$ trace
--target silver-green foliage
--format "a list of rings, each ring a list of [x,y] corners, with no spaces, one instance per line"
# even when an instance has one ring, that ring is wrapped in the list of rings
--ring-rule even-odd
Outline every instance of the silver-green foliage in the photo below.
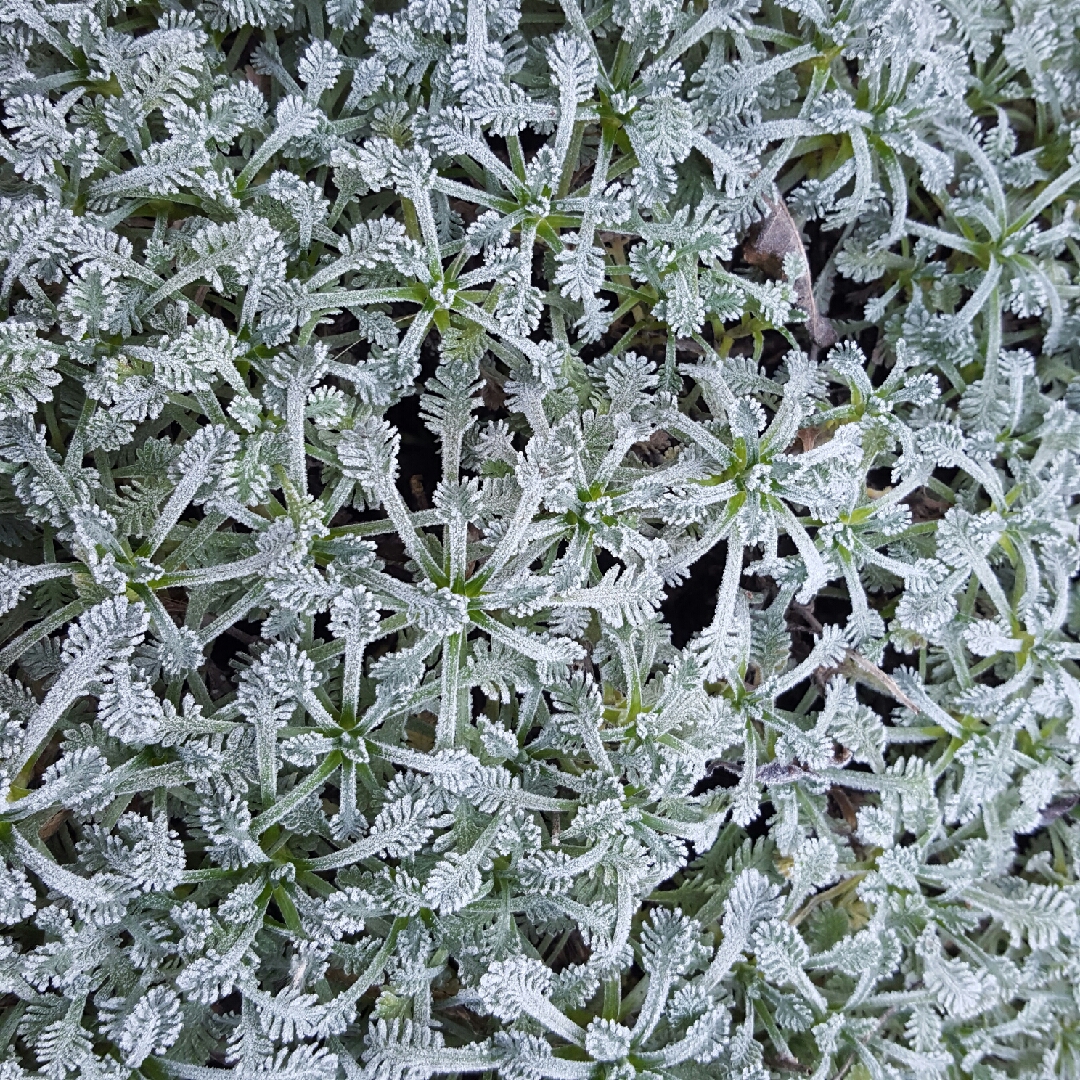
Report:
[[[348,0],[8,1],[0,14],[0,304],[0,881],[0,1077],[294,1080],[418,1080],[455,1073],[524,1080],[757,1079],[784,1073],[875,1080],[1079,1076],[1080,651],[1075,593],[1079,475],[1080,6],[1058,0],[560,0],[409,0],[405,7]],[[780,197],[815,239],[813,313],[805,252],[795,243],[770,276],[737,260]],[[713,619],[677,648],[660,604],[714,588]],[[424,425],[440,462],[417,503],[406,473]],[[827,348],[818,329],[831,304],[840,342]]]

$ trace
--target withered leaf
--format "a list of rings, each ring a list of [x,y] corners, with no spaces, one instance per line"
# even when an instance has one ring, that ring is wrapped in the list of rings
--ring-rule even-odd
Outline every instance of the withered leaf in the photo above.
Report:
[[[751,229],[743,244],[743,255],[747,262],[760,268],[774,278],[782,278],[784,259],[790,254],[796,255],[805,271],[793,281],[798,305],[809,314],[807,325],[812,341],[821,348],[828,348],[836,342],[837,335],[829,320],[819,313],[814,297],[808,262],[798,229],[783,199],[767,202],[770,211],[765,218]]]
[[[412,474],[409,479],[409,487],[410,493],[418,510],[423,511],[431,508],[431,504],[424,486],[424,477],[420,474]]]
[[[920,710],[916,703],[903,692],[895,680],[874,663],[855,650],[849,648],[841,668],[850,667],[853,677],[874,689],[892,697],[914,713],[919,714]]]
[[[915,702],[903,692],[898,683],[878,666],[856,650],[850,647],[846,649],[845,658],[837,667],[818,669],[817,673],[823,684],[831,674],[841,673],[862,683],[881,693],[892,697],[918,716],[921,711]],[[797,613],[812,632],[819,635],[823,632],[823,625],[814,615],[810,606],[799,604],[793,601],[790,609]]]

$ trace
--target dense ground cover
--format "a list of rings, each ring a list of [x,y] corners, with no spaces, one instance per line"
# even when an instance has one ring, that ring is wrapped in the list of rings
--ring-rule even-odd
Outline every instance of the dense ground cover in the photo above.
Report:
[[[201,4],[9,0],[0,17],[0,765],[0,1078],[415,1080],[451,1075],[527,1080],[1074,1077],[1080,1073],[1078,540],[1080,5],[1029,0],[607,0],[210,1]]]

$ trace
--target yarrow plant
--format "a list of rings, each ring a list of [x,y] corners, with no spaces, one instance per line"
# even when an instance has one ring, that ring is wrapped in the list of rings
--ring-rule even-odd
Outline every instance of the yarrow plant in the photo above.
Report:
[[[421,1080],[439,1076],[567,1080],[1052,1078],[1080,1076],[1080,665],[1076,496],[1080,491],[1080,5],[1025,0],[379,0],[7,0],[0,12],[0,852],[0,1079]]]

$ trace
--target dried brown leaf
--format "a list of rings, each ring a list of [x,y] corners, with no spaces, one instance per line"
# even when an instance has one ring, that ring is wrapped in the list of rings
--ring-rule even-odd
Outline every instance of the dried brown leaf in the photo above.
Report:
[[[782,278],[784,258],[790,254],[796,254],[805,271],[793,281],[798,304],[808,315],[807,325],[812,341],[820,347],[827,348],[836,342],[837,336],[830,321],[818,311],[814,297],[808,262],[799,230],[783,200],[767,203],[770,209],[768,215],[752,229],[743,244],[743,255],[747,262],[760,268],[771,277]]]
[[[417,509],[421,511],[430,509],[431,505],[424,486],[424,477],[420,474],[412,474],[409,479],[409,490],[412,498]]]
[[[877,665],[852,648],[847,648],[844,660],[835,668],[819,668],[816,673],[822,686],[830,675],[838,673],[846,675],[881,693],[892,697],[918,716],[921,711],[913,700],[906,695],[894,679]],[[814,633],[820,635],[823,630],[823,626],[813,613],[810,607],[793,602],[790,609],[800,616],[807,627]]]

